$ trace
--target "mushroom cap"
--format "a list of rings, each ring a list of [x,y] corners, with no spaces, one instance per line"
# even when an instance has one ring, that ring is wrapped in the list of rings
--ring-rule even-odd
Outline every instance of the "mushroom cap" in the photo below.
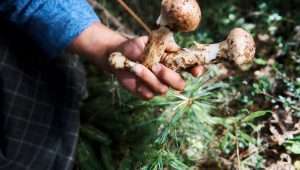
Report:
[[[245,30],[241,28],[234,28],[229,34],[226,41],[227,41],[228,49],[228,55],[232,57],[231,60],[233,60],[242,70],[246,70],[252,65],[255,55],[256,48],[255,46],[255,42],[251,34]]]
[[[194,31],[198,26],[201,20],[201,11],[199,5],[196,0],[162,0],[161,14],[157,22],[159,25],[163,26],[167,26],[171,29],[176,31],[187,32]]]

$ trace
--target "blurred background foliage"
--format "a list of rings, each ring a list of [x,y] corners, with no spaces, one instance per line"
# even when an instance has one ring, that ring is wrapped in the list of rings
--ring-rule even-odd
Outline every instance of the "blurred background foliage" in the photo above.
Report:
[[[255,38],[257,46],[257,54],[255,62],[250,70],[246,72],[241,72],[232,67],[216,66],[207,66],[207,72],[199,78],[193,78],[187,73],[181,74],[187,81],[187,88],[181,93],[171,90],[166,96],[158,97],[150,101],[142,101],[132,96],[120,87],[112,76],[100,72],[86,63],[89,85],[89,96],[82,104],[82,125],[77,153],[78,160],[77,168],[82,170],[115,169],[125,170],[140,169],[231,169],[300,169],[300,47],[300,0],[250,0],[246,1],[234,0],[221,1],[201,0],[200,4],[203,12],[201,25],[197,31],[190,33],[176,33],[176,39],[179,44],[184,47],[190,46],[194,41],[206,43],[222,41],[233,27],[242,27],[250,31]],[[127,0],[126,2],[154,29],[156,20],[160,11],[160,0]],[[114,0],[97,0],[104,7],[132,32],[138,36],[146,33],[124,11]],[[104,15],[103,11],[99,10],[102,22],[116,30],[121,30],[110,23],[110,18]]]

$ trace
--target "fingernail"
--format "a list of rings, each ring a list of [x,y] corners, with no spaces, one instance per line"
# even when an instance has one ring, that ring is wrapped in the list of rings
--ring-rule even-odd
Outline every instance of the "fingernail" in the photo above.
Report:
[[[160,64],[158,63],[152,66],[152,71],[157,74],[160,72],[162,68]]]
[[[139,88],[138,86],[137,92],[141,94],[140,95],[145,99],[148,100],[152,98],[153,98],[153,94],[147,90],[144,86],[140,86]]]
[[[152,93],[146,93],[145,95],[145,99],[148,100],[152,99],[154,97]]]
[[[163,94],[167,93],[168,89],[168,87],[166,86],[162,86],[161,91],[162,95]]]
[[[183,81],[180,81],[178,82],[179,86],[178,90],[180,91],[184,91],[185,87],[185,81],[181,80]]]

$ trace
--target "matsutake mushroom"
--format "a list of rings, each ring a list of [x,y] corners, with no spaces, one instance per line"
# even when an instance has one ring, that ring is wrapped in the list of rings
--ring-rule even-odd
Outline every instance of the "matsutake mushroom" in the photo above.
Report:
[[[212,61],[216,62],[218,60],[223,60],[232,61],[242,70],[248,69],[251,65],[255,55],[255,43],[253,38],[250,33],[241,28],[235,28],[228,35],[226,40],[219,43],[211,44],[204,44],[196,43],[193,47],[181,50],[175,53],[171,53],[162,58],[162,63],[168,67],[174,70],[185,69],[192,67],[191,66],[207,64],[211,63]]]
[[[196,65],[202,65],[224,60],[233,61],[240,69],[245,70],[251,65],[255,55],[255,43],[253,38],[250,33],[241,28],[234,28],[229,34],[226,40],[219,43],[211,44],[205,44],[195,43],[195,45],[190,48],[183,48],[170,52],[166,51],[168,44],[177,42],[175,42],[172,30],[178,30],[184,32],[192,31],[196,29],[200,22],[201,18],[201,10],[196,0],[163,0],[162,5],[161,14],[158,20],[160,28],[151,32],[149,41],[146,47],[144,57],[144,61],[141,63],[150,69],[157,63],[161,63],[171,69],[178,71],[183,69],[187,69]],[[129,60],[119,52],[110,54],[109,62],[114,69],[133,69],[137,63]]]
[[[143,65],[151,69],[153,65],[154,65],[160,61],[167,48],[167,44],[173,43],[173,44],[177,45],[174,39],[173,32],[171,31],[176,31],[187,32],[194,31],[198,26],[200,22],[201,18],[201,11],[199,6],[196,0],[163,0],[161,7],[161,13],[157,21],[160,28],[151,32],[149,42],[146,47],[145,52]]]
[[[186,69],[199,64],[208,64],[213,61],[224,60],[233,61],[240,69],[245,70],[251,65],[255,55],[255,43],[253,38],[250,33],[240,28],[234,28],[229,34],[226,40],[219,43],[211,44],[202,44],[196,43],[193,47],[189,48],[184,48],[176,52],[164,53],[159,62],[172,69],[177,71],[179,70]],[[110,64],[116,69],[125,69],[123,68],[133,69],[136,63],[127,59],[121,53],[117,52],[112,54],[109,60]]]
[[[201,11],[199,6],[196,0],[163,0],[162,2],[161,13],[157,21],[157,24],[161,26],[165,26],[170,28],[170,29],[174,31],[189,32],[194,31],[198,26],[201,20]]]

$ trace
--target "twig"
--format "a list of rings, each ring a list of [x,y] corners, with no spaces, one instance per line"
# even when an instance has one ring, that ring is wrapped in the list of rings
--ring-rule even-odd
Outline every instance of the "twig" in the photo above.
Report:
[[[133,31],[131,30],[123,24],[114,16],[101,4],[95,0],[88,0],[88,2],[92,5],[95,10],[97,10],[101,11],[106,18],[111,22],[113,26],[117,28],[120,32],[123,32],[127,34],[134,35]]]
[[[131,8],[122,0],[117,0],[117,1],[125,10],[130,16],[134,18],[137,23],[138,21],[138,25],[139,23],[142,28],[143,26],[143,28],[149,35],[151,32],[151,30],[145,23]]]
[[[238,170],[241,170],[241,162],[240,155],[239,146],[238,131],[238,127],[235,123],[235,133],[236,147],[237,160],[238,164]]]

